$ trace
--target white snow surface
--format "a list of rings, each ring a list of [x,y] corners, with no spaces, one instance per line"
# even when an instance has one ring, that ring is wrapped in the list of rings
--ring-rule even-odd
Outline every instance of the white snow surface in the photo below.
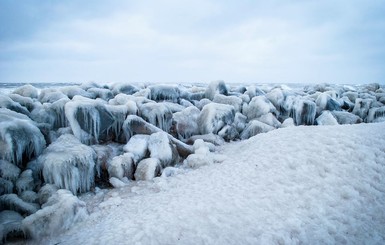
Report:
[[[188,170],[171,177],[161,177],[145,182],[133,182],[125,187],[104,192],[98,192],[93,196],[87,196],[87,206],[91,214],[85,221],[72,226],[70,230],[57,236],[38,241],[39,244],[217,244],[385,244],[385,123],[323,126],[302,126],[279,129],[258,135],[244,141],[228,143],[219,148],[219,153],[225,156],[225,160],[221,163],[204,166],[196,170]]]

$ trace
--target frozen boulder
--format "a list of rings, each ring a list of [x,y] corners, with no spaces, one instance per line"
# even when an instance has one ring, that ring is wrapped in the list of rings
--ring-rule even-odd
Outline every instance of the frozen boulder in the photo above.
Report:
[[[22,230],[21,227],[21,223],[23,219],[23,217],[18,213],[14,211],[9,210],[5,210],[0,212],[0,244],[7,241],[7,239],[15,237],[21,237],[24,235]]]
[[[28,160],[39,155],[43,150],[45,148],[46,142],[43,135],[35,123],[26,116],[22,114],[18,113],[2,108],[0,111],[0,158],[15,164],[19,167],[23,165],[25,160]]]
[[[16,88],[13,92],[15,94],[16,94],[20,95],[24,97],[34,98],[38,98],[38,89],[33,86],[29,84]]]
[[[281,125],[281,124],[275,116],[275,115],[271,113],[267,113],[267,114],[261,116],[257,118],[257,120],[271,126],[275,128],[279,128]]]
[[[76,223],[84,219],[87,215],[86,204],[80,200],[69,191],[61,189],[57,191],[54,195],[50,197],[46,203],[42,207],[42,209],[27,217],[22,222],[22,228],[26,235],[36,239],[45,236],[49,236],[68,229]]]
[[[21,170],[15,165],[5,160],[0,160],[0,177],[4,179],[12,181],[12,182],[16,182],[20,174],[20,172]]]
[[[138,180],[143,180],[143,181],[147,180],[151,180],[155,177],[159,176],[161,173],[161,169],[160,162],[158,159],[154,158],[146,158],[139,162],[137,168],[135,172],[135,180],[140,181]]]
[[[180,97],[181,90],[176,86],[174,85],[153,85],[148,87],[150,90],[150,99],[156,101],[170,101],[176,103],[177,103]]]
[[[127,177],[129,179],[133,179],[136,166],[133,158],[133,154],[131,153],[125,153],[125,154],[114,157],[111,161],[108,166],[108,168],[109,178],[114,177],[120,179],[124,179],[122,178]]]
[[[81,193],[89,191],[94,182],[94,171],[96,154],[92,148],[83,144],[76,138],[72,135],[67,134],[59,137],[57,141],[48,146],[46,150],[39,156],[38,161],[42,163],[43,167],[42,171],[45,182],[56,185],[57,187],[70,190],[73,194]]]
[[[237,112],[235,115],[234,120],[234,125],[238,132],[242,132],[246,126],[247,121],[247,117],[241,113]]]
[[[93,87],[88,89],[87,92],[93,95],[92,97],[103,99],[103,100],[108,101],[114,97],[114,96],[111,90],[103,88],[97,88]]]
[[[0,178],[0,195],[6,194],[10,194],[13,193],[14,185],[12,181],[6,179]]]
[[[355,102],[355,105],[353,109],[352,113],[358,116],[362,119],[365,120],[368,114],[369,110],[371,107],[373,100],[371,99],[367,99],[357,98]]]
[[[281,125],[282,128],[290,127],[295,126],[293,118],[289,118],[291,117],[287,118],[286,118]]]
[[[336,119],[331,113],[330,111],[323,111],[321,115],[316,119],[317,125],[338,125],[338,123]]]
[[[341,110],[341,106],[338,101],[334,99],[329,95],[326,93],[321,93],[316,100],[316,103],[318,107],[318,113],[320,113],[325,110],[332,111],[337,111]]]
[[[385,106],[383,106],[381,107],[373,108],[369,109],[368,115],[367,118],[367,122],[371,123],[374,122],[381,122],[385,121]]]
[[[253,120],[251,121],[250,121],[244,130],[241,134],[240,137],[242,140],[247,139],[258,134],[262,133],[266,133],[270,131],[275,129],[275,128],[271,126],[257,120]]]
[[[20,198],[24,201],[30,203],[39,203],[39,197],[37,193],[33,191],[29,190],[28,190],[21,192],[19,195]]]
[[[199,134],[198,120],[200,112],[200,111],[197,107],[193,106],[189,107],[188,107],[181,111],[173,114],[173,124],[175,128],[175,132],[178,138],[181,139],[186,139],[194,135]]]
[[[213,100],[216,94],[228,95],[228,89],[225,84],[224,81],[214,81],[210,83],[206,89],[205,93],[205,97],[208,99]]]
[[[123,148],[124,151],[127,152],[131,153],[133,156],[134,161],[137,163],[148,155],[148,147],[149,135],[140,134],[136,134],[135,136],[134,134]]]
[[[1,94],[0,92],[0,108],[5,108],[13,111],[19,113],[29,116],[30,112],[25,107],[14,101],[7,95]]]
[[[210,165],[213,164],[213,159],[204,154],[190,154],[184,161],[184,165],[190,168],[195,169],[199,168],[206,165]]]
[[[50,184],[46,184],[42,187],[41,187],[38,193],[38,200],[39,204],[43,205],[43,204],[47,202],[49,198],[55,194],[58,189],[59,188],[54,185]]]
[[[34,213],[39,209],[39,205],[35,203],[29,203],[24,201],[19,197],[15,194],[7,194],[0,196],[0,210],[12,210],[17,212],[21,214],[25,214],[29,215]]]
[[[112,91],[114,95],[120,94],[124,94],[131,95],[139,91],[139,89],[135,86],[130,84],[124,83],[117,83],[112,86]]]
[[[244,107],[243,112],[244,115],[247,116],[248,120],[251,120],[259,117],[266,114],[271,113],[278,114],[277,110],[276,109],[272,103],[264,96],[257,96],[253,98],[252,99],[249,104]]]
[[[40,105],[40,102],[36,102],[32,99],[28,97],[24,97],[18,94],[8,94],[9,98],[13,100],[14,102],[18,103],[23,107],[25,107],[28,111],[32,111],[35,106],[35,103],[39,103]]]
[[[242,104],[243,102],[241,98],[234,96],[227,96],[220,94],[216,94],[213,99],[213,102],[221,104],[225,104],[233,106],[236,112],[240,112],[242,107]]]
[[[254,98],[252,97],[260,96],[264,96],[265,94],[265,92],[259,88],[253,85],[248,87],[247,86],[247,91],[244,93],[249,96],[250,99]]]
[[[235,113],[234,107],[229,105],[214,103],[209,104],[205,105],[200,113],[198,120],[198,124],[201,134],[207,134],[212,133],[217,134],[225,125],[229,125],[233,123],[234,119]]]
[[[237,139],[239,137],[239,133],[234,125],[225,125],[218,133],[219,136],[223,138],[223,139],[227,141],[231,141]]]
[[[25,191],[31,191],[35,189],[34,179],[32,175],[32,170],[28,169],[21,173],[19,178],[16,182],[16,187],[18,195],[19,194]]]
[[[314,123],[316,112],[316,105],[313,101],[301,98],[297,98],[293,105],[292,109],[292,113],[294,121],[296,125],[313,125]]]
[[[66,98],[68,99],[68,96],[67,96],[60,91],[56,90],[58,89],[49,88],[47,89],[42,89],[40,93],[38,99],[41,103],[52,103],[61,99]]]
[[[285,100],[285,97],[284,93],[281,88],[275,88],[266,94],[266,98],[273,104],[278,111],[281,111],[281,109],[283,105]]]
[[[92,99],[96,98],[95,97],[93,94],[86,91],[80,87],[75,85],[73,86],[68,86],[62,87],[61,86],[60,91],[64,94],[69,98],[71,99],[76,96],[80,96]]]
[[[194,104],[199,110],[202,110],[205,105],[212,103],[212,101],[208,99],[205,98],[198,101],[195,101]]]
[[[148,148],[150,153],[151,158],[155,158],[159,159],[161,166],[164,168],[168,166],[172,166],[176,164],[179,160],[179,156],[176,147],[171,143],[167,134],[168,133],[162,132],[156,132],[158,133],[151,134],[149,138],[148,144]]]
[[[140,116],[148,122],[163,130],[164,131],[168,132],[170,130],[172,123],[172,112],[168,107],[161,103],[147,103],[140,106]]]
[[[336,119],[339,124],[354,124],[361,123],[362,121],[362,119],[358,116],[354,114],[348,112],[342,111],[333,111],[331,112]]]

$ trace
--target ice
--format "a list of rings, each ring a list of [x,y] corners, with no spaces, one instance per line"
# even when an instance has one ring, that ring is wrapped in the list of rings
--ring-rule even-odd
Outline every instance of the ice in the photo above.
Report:
[[[267,114],[261,116],[257,118],[257,120],[273,127],[278,128],[282,125],[281,124],[275,116],[275,115],[271,113],[267,113]]]
[[[12,210],[17,212],[23,215],[25,214],[29,215],[34,213],[39,209],[39,205],[38,205],[34,203],[29,203],[24,201],[19,197],[15,194],[6,194],[1,196],[0,197],[0,210]]]
[[[202,139],[197,139],[194,143],[193,148],[194,146],[194,154],[189,155],[184,161],[184,165],[190,168],[196,169],[206,165],[210,165],[214,163],[214,159],[210,152],[210,149]]]
[[[99,98],[104,100],[107,101],[113,98],[114,96],[111,90],[103,88],[90,88],[86,91],[91,94],[92,94],[92,97]]]
[[[156,101],[165,101],[178,102],[178,101],[180,97],[180,89],[175,85],[153,85],[148,87],[150,90],[150,99]]]
[[[42,209],[27,217],[22,222],[22,228],[27,236],[34,238],[39,238],[61,232],[68,229],[78,222],[84,219],[87,215],[86,204],[80,200],[69,191],[61,189],[57,191],[54,195],[50,197],[46,203],[42,207]]]
[[[150,153],[150,157],[159,159],[160,164],[164,168],[168,166],[172,166],[176,164],[179,160],[179,156],[177,151],[175,147],[169,140],[167,133],[163,132],[158,132],[150,135],[148,142],[148,149]]]
[[[135,136],[134,134],[123,148],[124,151],[127,152],[132,153],[134,161],[137,163],[145,157],[148,153],[148,145],[149,135],[140,134],[136,134]]]
[[[192,136],[198,134],[199,134],[198,120],[200,112],[198,108],[194,106],[190,106],[179,112],[174,113],[173,116],[173,123],[175,126],[176,133],[178,138],[181,139],[187,139]]]
[[[250,120],[254,119],[271,112],[276,114],[278,113],[276,109],[272,103],[264,96],[257,96],[253,98],[252,99],[248,105],[244,108],[243,113],[246,117],[247,115],[248,120]]]
[[[71,99],[76,96],[80,96],[92,99],[96,98],[95,97],[93,94],[86,91],[80,87],[75,85],[76,86],[70,86],[62,87],[61,86],[60,91],[64,94],[69,98]]]
[[[239,133],[234,125],[225,125],[218,133],[218,135],[222,137],[224,140],[229,141],[235,140],[239,137]]]
[[[21,228],[21,223],[23,219],[23,217],[18,213],[13,211],[7,210],[5,210],[0,212],[0,244],[3,244],[3,242],[7,242],[7,238],[10,238],[23,235]]]
[[[125,176],[129,179],[133,179],[136,166],[134,159],[133,160],[134,155],[131,153],[125,153],[125,154],[117,156],[114,157],[108,165],[108,173],[110,178],[113,177],[120,179],[123,179]]]
[[[252,85],[248,87],[247,86],[247,91],[244,93],[249,96],[250,99],[252,99],[252,98],[257,96],[261,96],[265,95],[265,92],[260,89],[257,87],[253,85]]]
[[[352,113],[357,115],[358,116],[363,120],[365,120],[368,114],[369,110],[370,109],[373,102],[373,100],[371,99],[367,99],[357,98],[355,102],[355,105],[353,109]]]
[[[28,97],[33,99],[38,97],[39,92],[38,89],[33,86],[29,84],[16,88],[13,92],[13,94],[17,94],[22,96],[24,97]]]
[[[289,118],[285,119],[281,125],[282,128],[295,126],[293,118]]]
[[[235,127],[239,133],[242,132],[245,127],[246,127],[247,117],[241,113],[237,112],[235,115],[234,119],[234,123]]]
[[[47,202],[49,198],[55,194],[58,189],[59,188],[52,184],[46,184],[42,187],[41,187],[38,193],[38,200],[41,205],[42,205]]]
[[[313,125],[314,123],[316,112],[316,105],[313,101],[301,98],[297,98],[294,103],[292,108],[292,112],[293,118],[296,125]]]
[[[29,116],[30,113],[29,112],[26,108],[22,106],[18,103],[13,101],[8,95],[5,95],[0,93],[0,108],[4,108],[23,114]]]
[[[346,91],[348,92],[344,92],[343,95],[344,96],[346,96],[351,102],[355,103],[356,99],[359,97],[359,93],[358,92],[350,91]]]
[[[94,171],[96,155],[94,150],[90,147],[83,144],[76,138],[72,135],[67,134],[61,136],[53,143],[47,147],[43,154],[39,156],[38,161],[43,164],[43,169],[42,171],[44,179],[46,183],[55,184],[57,187],[70,190],[73,194],[81,193],[89,191],[94,182]]]
[[[37,193],[33,191],[29,190],[28,190],[21,192],[19,195],[22,200],[29,203],[39,203],[39,197]]]
[[[224,139],[220,136],[216,135],[212,133],[208,134],[202,135],[195,135],[191,137],[187,140],[187,143],[192,144],[197,140],[200,139],[204,140],[203,141],[211,143],[215,145],[221,145],[225,143]]]
[[[0,195],[6,194],[10,194],[13,193],[14,185],[12,181],[2,178],[0,178]]]
[[[20,167],[24,164],[23,160],[28,160],[39,155],[45,147],[46,143],[43,135],[41,132],[29,118],[22,114],[14,112],[4,108],[0,108],[0,158],[15,164]]]
[[[28,111],[32,111],[35,106],[35,103],[40,103],[28,97],[24,97],[18,94],[8,94],[9,98],[13,100],[14,102],[18,103],[23,107],[25,107]]]
[[[40,93],[38,99],[41,103],[52,103],[61,99],[66,98],[68,99],[68,96],[67,96],[60,91],[56,90],[58,89],[51,88],[47,88],[49,89],[42,89]]]
[[[200,113],[198,120],[198,124],[201,134],[217,133],[226,125],[232,124],[234,120],[235,111],[233,106],[215,103],[211,103],[206,105],[205,105]]]
[[[131,95],[139,91],[139,89],[135,86],[130,84],[122,83],[117,83],[112,86],[112,92],[116,95],[121,93],[124,94]]]
[[[373,108],[369,109],[368,115],[367,118],[367,122],[371,123],[374,122],[381,122],[385,121],[385,106],[381,106],[383,107]]]
[[[195,101],[194,103],[196,107],[200,110],[202,110],[205,105],[212,103],[212,101],[208,99],[205,98],[198,101]]]
[[[323,111],[321,115],[316,119],[317,125],[338,125],[338,123],[336,119],[331,112],[326,110],[327,111]]]
[[[334,99],[329,95],[326,93],[321,93],[316,100],[316,103],[318,107],[318,113],[319,113],[324,110],[332,111],[336,110],[337,111],[341,110],[341,105]]]
[[[242,104],[243,102],[241,98],[234,96],[227,96],[220,94],[216,94],[213,99],[213,102],[221,104],[225,104],[233,106],[236,112],[240,112],[242,107]]]
[[[361,123],[362,121],[362,119],[358,116],[354,114],[344,111],[333,111],[331,112],[336,119],[339,124],[354,124]]]
[[[140,116],[146,120],[146,121],[167,132],[170,130],[172,122],[172,112],[168,107],[163,104],[159,103],[148,103],[144,104],[139,107],[140,111]]]
[[[285,96],[284,93],[281,88],[275,88],[266,94],[266,98],[273,104],[278,111],[281,111],[281,109],[283,106],[285,100]]]
[[[15,182],[18,178],[20,174],[20,169],[15,165],[5,160],[0,160],[0,177],[4,179],[9,180],[13,182]]]
[[[275,128],[269,125],[264,123],[257,120],[253,120],[249,122],[243,132],[241,133],[240,138],[244,140],[261,133],[266,133],[270,131],[275,129]]]
[[[159,159],[155,158],[146,158],[139,162],[137,168],[135,172],[135,180],[140,181],[138,180],[143,180],[143,181],[147,180],[151,180],[155,177],[159,175],[160,175],[161,169],[160,163]]]
[[[35,186],[34,183],[34,179],[32,175],[32,170],[28,169],[21,173],[19,178],[16,182],[16,189],[18,194],[20,194],[25,191],[30,191],[34,190]]]
[[[228,95],[228,90],[224,82],[225,81],[214,81],[210,83],[206,89],[205,93],[205,97],[210,100],[213,100],[216,94],[219,94]]]

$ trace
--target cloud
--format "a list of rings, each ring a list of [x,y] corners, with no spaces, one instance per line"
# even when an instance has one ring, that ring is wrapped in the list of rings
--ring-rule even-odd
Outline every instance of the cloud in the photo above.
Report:
[[[97,1],[85,10],[87,0],[80,4],[75,1],[38,7],[23,6],[14,10],[22,23],[31,19],[22,19],[22,13],[29,9],[51,10],[42,20],[34,21],[25,26],[18,24],[18,35],[5,31],[5,38],[0,39],[0,81],[89,81],[184,82],[207,82],[211,80],[223,79],[229,82],[345,82],[382,82],[385,74],[384,68],[385,18],[380,14],[384,7],[381,3],[373,0],[363,3],[356,1],[292,1],[288,2],[276,1],[263,2],[255,1],[184,1],[169,0],[165,1],[115,1],[109,2]],[[31,30],[22,36],[23,30]],[[8,16],[7,23],[14,19]]]

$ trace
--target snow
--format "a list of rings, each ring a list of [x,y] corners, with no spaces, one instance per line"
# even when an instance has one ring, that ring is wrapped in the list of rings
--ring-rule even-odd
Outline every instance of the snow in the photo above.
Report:
[[[129,152],[133,154],[133,159],[137,162],[138,162],[146,156],[148,151],[148,145],[149,135],[140,134],[136,134],[131,137],[127,143],[123,148],[124,152]]]
[[[169,140],[167,133],[163,132],[158,132],[150,135],[148,142],[148,149],[150,153],[150,157],[153,158],[157,158],[160,162],[162,167],[164,168],[171,165],[175,165],[178,162],[179,158],[178,153],[174,145],[173,146]]]
[[[151,180],[155,177],[159,175],[161,171],[161,164],[158,158],[146,158],[139,162],[137,168],[135,172],[135,180],[139,181],[142,180]]]
[[[383,208],[385,204],[385,150],[385,123],[370,124],[323,126],[302,126],[279,129],[253,137],[248,140],[223,145],[219,150],[226,158],[221,164],[213,164],[165,178],[156,178],[150,182],[133,184],[117,189],[112,190],[110,194],[105,194],[105,202],[119,198],[119,204],[113,208],[102,209],[98,208],[82,223],[75,225],[65,233],[39,241],[40,244],[193,244],[369,244],[383,244],[385,240],[385,213]],[[89,205],[99,205],[90,199]],[[99,195],[95,195],[95,202],[100,199]]]

